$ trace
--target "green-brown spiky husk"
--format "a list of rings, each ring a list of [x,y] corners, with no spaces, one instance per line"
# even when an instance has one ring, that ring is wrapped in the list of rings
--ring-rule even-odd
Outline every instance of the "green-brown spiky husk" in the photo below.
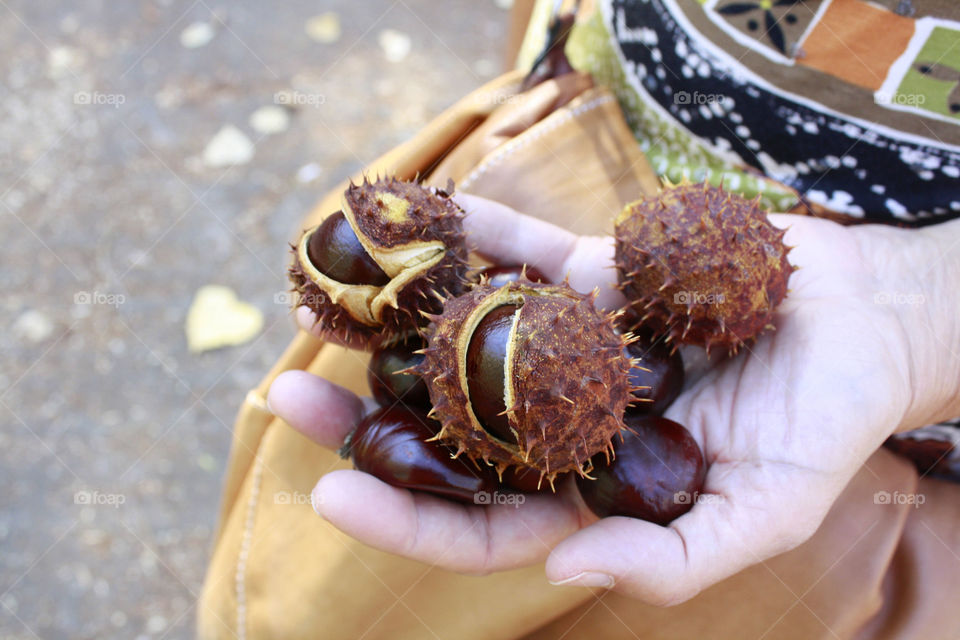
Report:
[[[422,271],[397,289],[395,302],[383,306],[377,314],[363,314],[370,309],[351,309],[333,300],[326,290],[312,276],[299,247],[305,238],[292,247],[294,256],[288,272],[298,298],[296,302],[311,309],[325,332],[348,344],[366,343],[369,348],[421,328],[427,323],[421,312],[438,313],[442,308],[442,299],[461,292],[467,283],[468,254],[462,222],[465,212],[451,199],[452,185],[446,190],[426,188],[416,183],[384,178],[371,182],[365,178],[360,185],[350,184],[343,196],[344,213],[371,257],[382,267],[391,259],[391,251],[443,244],[444,254],[438,263],[423,266]],[[390,203],[401,200],[408,204],[403,219],[390,218]],[[315,227],[305,232],[305,236],[316,231]]]
[[[794,268],[787,259],[790,248],[783,244],[784,231],[773,227],[759,203],[706,184],[686,184],[667,185],[659,194],[628,204],[617,219],[615,258],[620,288],[628,299],[633,316],[646,328],[676,344],[691,344],[736,353],[742,345],[772,326],[774,311],[786,295],[788,279]]]
[[[446,189],[428,188],[416,182],[398,180],[394,177],[380,178],[371,183],[366,177],[360,184],[350,184],[344,194],[344,201],[354,212],[359,233],[373,240],[378,247],[388,248],[403,245],[415,240],[438,240],[443,242],[451,252],[466,260],[465,234],[462,223],[465,212],[452,200],[453,186],[451,181]],[[409,220],[401,222],[390,221],[379,214],[383,207],[377,201],[386,192],[410,202],[412,211]]]
[[[589,459],[601,451],[611,451],[611,439],[624,428],[623,413],[633,399],[629,373],[631,361],[622,351],[632,337],[615,332],[616,315],[599,311],[594,305],[595,294],[584,297],[565,284],[553,285],[533,283],[524,279],[497,288],[484,284],[446,302],[442,315],[432,317],[424,360],[417,370],[427,384],[433,406],[432,414],[443,426],[438,438],[474,460],[484,460],[502,471],[509,466],[533,468],[549,481],[563,472],[589,473]],[[506,303],[521,306],[510,344],[507,369],[513,374],[505,380],[512,392],[513,404],[507,407],[508,422],[517,439],[517,445],[499,439],[485,430],[472,410],[466,375],[466,356],[475,326],[489,311]]]

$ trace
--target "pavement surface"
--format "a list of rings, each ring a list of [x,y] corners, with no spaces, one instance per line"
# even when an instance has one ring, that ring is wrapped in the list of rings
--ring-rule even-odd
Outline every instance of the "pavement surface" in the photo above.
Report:
[[[331,0],[322,3],[189,0],[46,2],[5,0],[0,4],[0,232],[6,239],[0,270],[0,421],[0,638],[180,638],[193,636],[194,603],[204,577],[235,410],[290,340],[295,328],[284,303],[286,244],[297,234],[300,217],[327,189],[412,134],[453,101],[499,72],[507,19],[503,1]],[[264,314],[264,329],[245,345],[197,354],[188,351],[183,325],[194,293],[205,284],[227,285]]]

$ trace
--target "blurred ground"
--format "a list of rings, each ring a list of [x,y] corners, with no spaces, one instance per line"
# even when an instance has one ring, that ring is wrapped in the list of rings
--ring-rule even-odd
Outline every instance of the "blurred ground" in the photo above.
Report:
[[[6,239],[0,275],[3,286],[0,343],[0,638],[191,638],[195,599],[203,577],[235,410],[293,335],[293,325],[284,304],[286,247],[306,209],[331,186],[409,136],[450,103],[499,71],[507,14],[494,0],[283,2],[188,0],[57,2],[3,1],[0,9],[0,231]],[[187,352],[183,323],[195,290],[206,283],[229,285],[266,315],[263,333],[247,345],[196,355]],[[203,149],[226,124],[235,127],[254,145],[250,162],[223,169]],[[269,112],[253,127],[251,113],[283,101],[291,120],[284,131],[262,133],[283,126],[282,112]],[[307,21],[328,11],[338,14],[342,29],[338,39],[329,20]],[[243,159],[243,139],[226,158]]]

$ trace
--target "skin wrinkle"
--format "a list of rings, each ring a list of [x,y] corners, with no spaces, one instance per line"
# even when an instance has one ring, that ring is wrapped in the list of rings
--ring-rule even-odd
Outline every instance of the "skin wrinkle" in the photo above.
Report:
[[[480,570],[476,575],[480,576],[487,575],[495,570],[493,549],[494,545],[492,544],[494,535],[493,530],[490,525],[491,510],[483,509],[481,514],[475,514],[473,518],[476,522],[478,520],[481,522],[483,529],[482,535],[485,542],[484,555]]]
[[[413,507],[414,516],[414,529],[413,534],[410,538],[405,551],[405,555],[412,556],[416,554],[418,547],[421,529],[421,511],[420,507],[417,503],[417,495],[408,491],[408,496]]]

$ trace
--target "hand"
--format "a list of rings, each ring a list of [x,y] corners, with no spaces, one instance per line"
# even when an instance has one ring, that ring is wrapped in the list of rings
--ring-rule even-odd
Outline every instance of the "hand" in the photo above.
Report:
[[[716,358],[704,374],[688,378],[688,386],[666,415],[686,426],[702,447],[709,467],[704,490],[710,496],[666,528],[621,516],[599,520],[584,507],[572,482],[564,483],[555,495],[531,495],[523,505],[462,506],[428,495],[394,488],[355,470],[337,470],[322,477],[313,492],[318,513],[346,533],[373,547],[459,572],[482,574],[546,562],[546,576],[556,584],[608,587],[653,604],[676,604],[750,565],[797,546],[813,534],[848,481],[887,437],[898,428],[913,428],[948,408],[926,400],[920,391],[937,386],[923,375],[931,349],[924,331],[905,326],[905,320],[934,323],[929,311],[882,303],[877,294],[923,291],[912,279],[916,260],[932,260],[931,239],[918,233],[873,227],[845,228],[828,221],[776,214],[773,223],[789,228],[785,241],[796,248],[789,257],[800,269],[791,276],[789,294],[774,320],[777,327],[731,359]],[[530,263],[554,281],[569,275],[571,286],[584,292],[600,287],[599,304],[613,309],[624,302],[614,288],[611,238],[581,237],[483,199],[461,195],[471,239],[482,254],[501,264]],[[322,445],[335,448],[369,408],[365,401],[322,379],[295,370],[280,375],[270,389],[269,406],[288,423]]]

